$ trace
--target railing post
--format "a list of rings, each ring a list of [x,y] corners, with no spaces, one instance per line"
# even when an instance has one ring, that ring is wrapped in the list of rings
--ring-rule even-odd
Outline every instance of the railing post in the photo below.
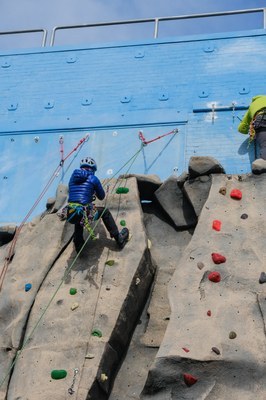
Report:
[[[159,18],[155,18],[155,22],[154,33],[154,38],[158,38],[159,23]]]

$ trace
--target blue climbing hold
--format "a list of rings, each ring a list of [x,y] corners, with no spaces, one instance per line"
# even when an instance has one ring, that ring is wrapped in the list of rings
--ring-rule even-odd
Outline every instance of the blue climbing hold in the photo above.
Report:
[[[32,284],[28,283],[26,284],[25,285],[25,291],[27,292],[32,288]]]

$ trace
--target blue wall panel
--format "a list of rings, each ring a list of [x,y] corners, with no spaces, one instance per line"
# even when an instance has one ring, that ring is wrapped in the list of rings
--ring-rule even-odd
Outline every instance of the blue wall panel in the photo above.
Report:
[[[266,93],[265,69],[266,61],[266,38],[264,30],[246,32],[188,37],[125,43],[112,43],[99,46],[46,48],[5,53],[0,54],[0,147],[2,163],[0,170],[1,188],[1,200],[5,199],[1,208],[0,222],[16,222],[22,218],[31,205],[60,160],[58,140],[64,134],[66,148],[71,149],[86,132],[90,132],[90,138],[82,150],[85,155],[90,154],[97,159],[99,166],[99,177],[106,178],[109,170],[117,171],[139,147],[138,131],[143,130],[144,136],[150,139],[174,129],[179,128],[178,134],[166,137],[143,148],[131,172],[157,174],[164,180],[178,168],[178,174],[185,170],[192,155],[210,155],[218,159],[229,173],[244,173],[250,171],[250,164],[254,158],[254,147],[247,148],[246,137],[237,132],[238,124],[254,95]],[[54,195],[57,181],[48,195]],[[23,201],[16,203],[18,194]],[[44,202],[39,206],[39,211],[44,208]],[[39,136],[40,140],[36,142],[34,136]],[[79,165],[74,159],[73,167]]]

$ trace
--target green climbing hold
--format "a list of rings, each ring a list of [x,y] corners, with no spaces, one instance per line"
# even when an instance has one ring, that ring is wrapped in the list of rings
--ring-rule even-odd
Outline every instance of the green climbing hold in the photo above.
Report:
[[[98,329],[93,329],[91,333],[93,337],[94,336],[99,337],[99,338],[102,337],[102,332]]]
[[[126,226],[126,221],[125,220],[121,220],[120,223],[121,226]]]
[[[67,375],[67,371],[65,370],[53,370],[51,373],[52,380],[53,379],[57,380],[65,378]]]
[[[75,288],[70,288],[69,292],[71,296],[72,295],[75,295],[77,293],[77,289]]]
[[[109,266],[113,266],[115,262],[114,260],[109,260],[104,263]]]
[[[125,187],[119,187],[116,189],[116,193],[119,194],[125,194],[129,192],[129,188]]]

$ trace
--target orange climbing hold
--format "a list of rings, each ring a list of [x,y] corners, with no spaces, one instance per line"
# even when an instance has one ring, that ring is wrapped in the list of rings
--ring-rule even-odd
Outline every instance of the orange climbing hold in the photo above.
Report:
[[[213,282],[216,283],[220,282],[221,280],[221,276],[219,272],[215,271],[213,272],[212,272],[208,275],[208,279]]]
[[[185,384],[190,387],[191,386],[195,384],[198,380],[199,379],[194,376],[190,374],[186,373],[184,373],[183,376]]]
[[[216,264],[220,264],[226,262],[226,257],[218,253],[213,253],[211,254],[213,262]]]
[[[238,189],[233,189],[230,193],[230,197],[237,200],[241,200],[242,198],[242,192]]]
[[[221,229],[221,224],[222,224],[220,220],[214,220],[212,226],[213,229],[217,231],[220,231]]]

